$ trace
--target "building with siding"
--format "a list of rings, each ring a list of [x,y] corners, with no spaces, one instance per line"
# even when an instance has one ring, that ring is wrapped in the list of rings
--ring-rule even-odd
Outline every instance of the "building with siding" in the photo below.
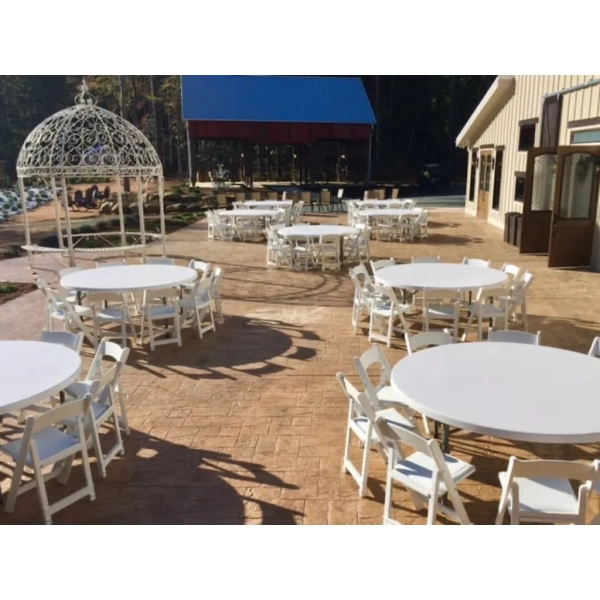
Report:
[[[548,265],[558,267],[591,266],[600,271],[600,217],[598,213],[598,183],[600,176],[600,75],[552,75],[548,76],[498,76],[456,139],[456,145],[467,150],[469,154],[465,211],[503,229],[507,213],[522,213],[522,226],[517,244],[524,253],[549,253]]]

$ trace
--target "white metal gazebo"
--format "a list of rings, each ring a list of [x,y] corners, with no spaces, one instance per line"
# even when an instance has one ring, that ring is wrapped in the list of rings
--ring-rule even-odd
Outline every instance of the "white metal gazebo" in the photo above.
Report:
[[[71,178],[97,178],[116,182],[120,227],[120,246],[110,249],[141,249],[144,254],[147,236],[145,231],[143,192],[156,177],[158,181],[160,232],[163,256],[165,252],[164,183],[162,166],[157,153],[151,143],[139,129],[119,116],[96,105],[84,79],[73,106],[58,112],[41,122],[27,137],[19,154],[16,167],[23,209],[26,244],[25,248],[31,257],[31,252],[68,252],[69,264],[75,265],[75,253],[85,249],[76,249],[69,215],[67,183]],[[32,246],[27,213],[25,179],[34,177],[42,178],[50,181],[54,203],[59,249]],[[133,232],[126,232],[121,184],[124,177],[135,178],[139,219],[139,244],[127,246],[127,236]],[[59,195],[63,200],[67,248],[64,244]]]

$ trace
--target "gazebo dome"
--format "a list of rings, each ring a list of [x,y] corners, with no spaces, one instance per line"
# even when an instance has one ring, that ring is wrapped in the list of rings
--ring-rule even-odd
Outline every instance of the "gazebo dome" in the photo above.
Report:
[[[31,131],[22,147],[17,160],[17,175],[22,178],[35,176],[46,177],[115,177],[134,176],[147,177],[162,176],[162,166],[157,153],[151,143],[139,129],[119,116],[96,105],[84,82],[74,106],[60,111],[47,118]]]

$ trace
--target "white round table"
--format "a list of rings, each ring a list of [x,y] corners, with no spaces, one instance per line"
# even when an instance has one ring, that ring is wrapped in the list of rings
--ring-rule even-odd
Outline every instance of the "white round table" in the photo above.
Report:
[[[76,380],[80,375],[82,364],[80,356],[74,351],[62,345],[36,341],[0,341],[0,377],[2,384],[2,390],[0,394],[0,415],[21,409],[48,398],[61,391]]]
[[[426,289],[447,289],[465,291],[501,286],[507,281],[508,277],[506,273],[496,269],[451,263],[417,263],[386,267],[376,271],[375,278],[377,282],[394,288],[415,290]]]
[[[403,401],[426,416],[445,424],[478,433],[517,441],[566,444],[600,442],[600,403],[597,398],[600,387],[600,360],[587,355],[545,346],[492,342],[474,342],[444,345],[415,353],[399,361],[392,370],[391,383]]]
[[[250,217],[255,218],[276,217],[281,213],[277,210],[246,209],[234,209],[232,210],[222,210],[218,211],[219,217]]]
[[[198,273],[193,269],[187,267],[167,265],[116,265],[118,266],[83,270],[71,273],[62,278],[60,282],[62,287],[78,291],[95,292],[113,292],[120,293],[159,289],[178,286],[195,281]]]
[[[401,206],[409,202],[414,203],[414,200],[406,198],[407,199],[399,199],[377,200],[365,200],[361,199],[353,200],[348,200],[354,203],[356,207],[360,208],[361,206],[365,207],[372,206],[388,207],[397,206]]]
[[[277,233],[284,237],[305,237],[314,238],[324,236],[339,236],[354,235],[357,231],[354,227],[333,225],[295,225],[297,226],[286,227],[278,229]]]
[[[360,215],[368,217],[391,217],[414,216],[418,216],[422,213],[420,209],[404,209],[384,208],[382,209],[365,209],[359,210]]]

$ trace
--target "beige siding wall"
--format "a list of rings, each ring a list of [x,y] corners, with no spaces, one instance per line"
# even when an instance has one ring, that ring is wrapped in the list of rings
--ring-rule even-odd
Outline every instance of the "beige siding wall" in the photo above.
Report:
[[[514,201],[515,183],[515,172],[525,172],[527,153],[518,151],[519,121],[538,117],[540,121],[536,127],[536,147],[541,139],[541,117],[544,94],[583,83],[593,78],[600,78],[600,75],[551,75],[549,76],[515,76],[515,93],[473,146],[478,148],[485,144],[504,145],[503,170],[500,194],[499,210],[490,210],[488,221],[501,228],[504,226],[504,213],[511,211],[522,212],[522,203]],[[596,117],[600,117],[600,85],[568,94],[563,97],[561,124],[559,143],[567,146],[570,142],[570,132],[566,129],[569,121]],[[466,211],[474,214],[476,210],[476,202],[472,203],[466,202]],[[490,207],[493,200],[490,196]],[[598,250],[600,256],[600,243]]]

